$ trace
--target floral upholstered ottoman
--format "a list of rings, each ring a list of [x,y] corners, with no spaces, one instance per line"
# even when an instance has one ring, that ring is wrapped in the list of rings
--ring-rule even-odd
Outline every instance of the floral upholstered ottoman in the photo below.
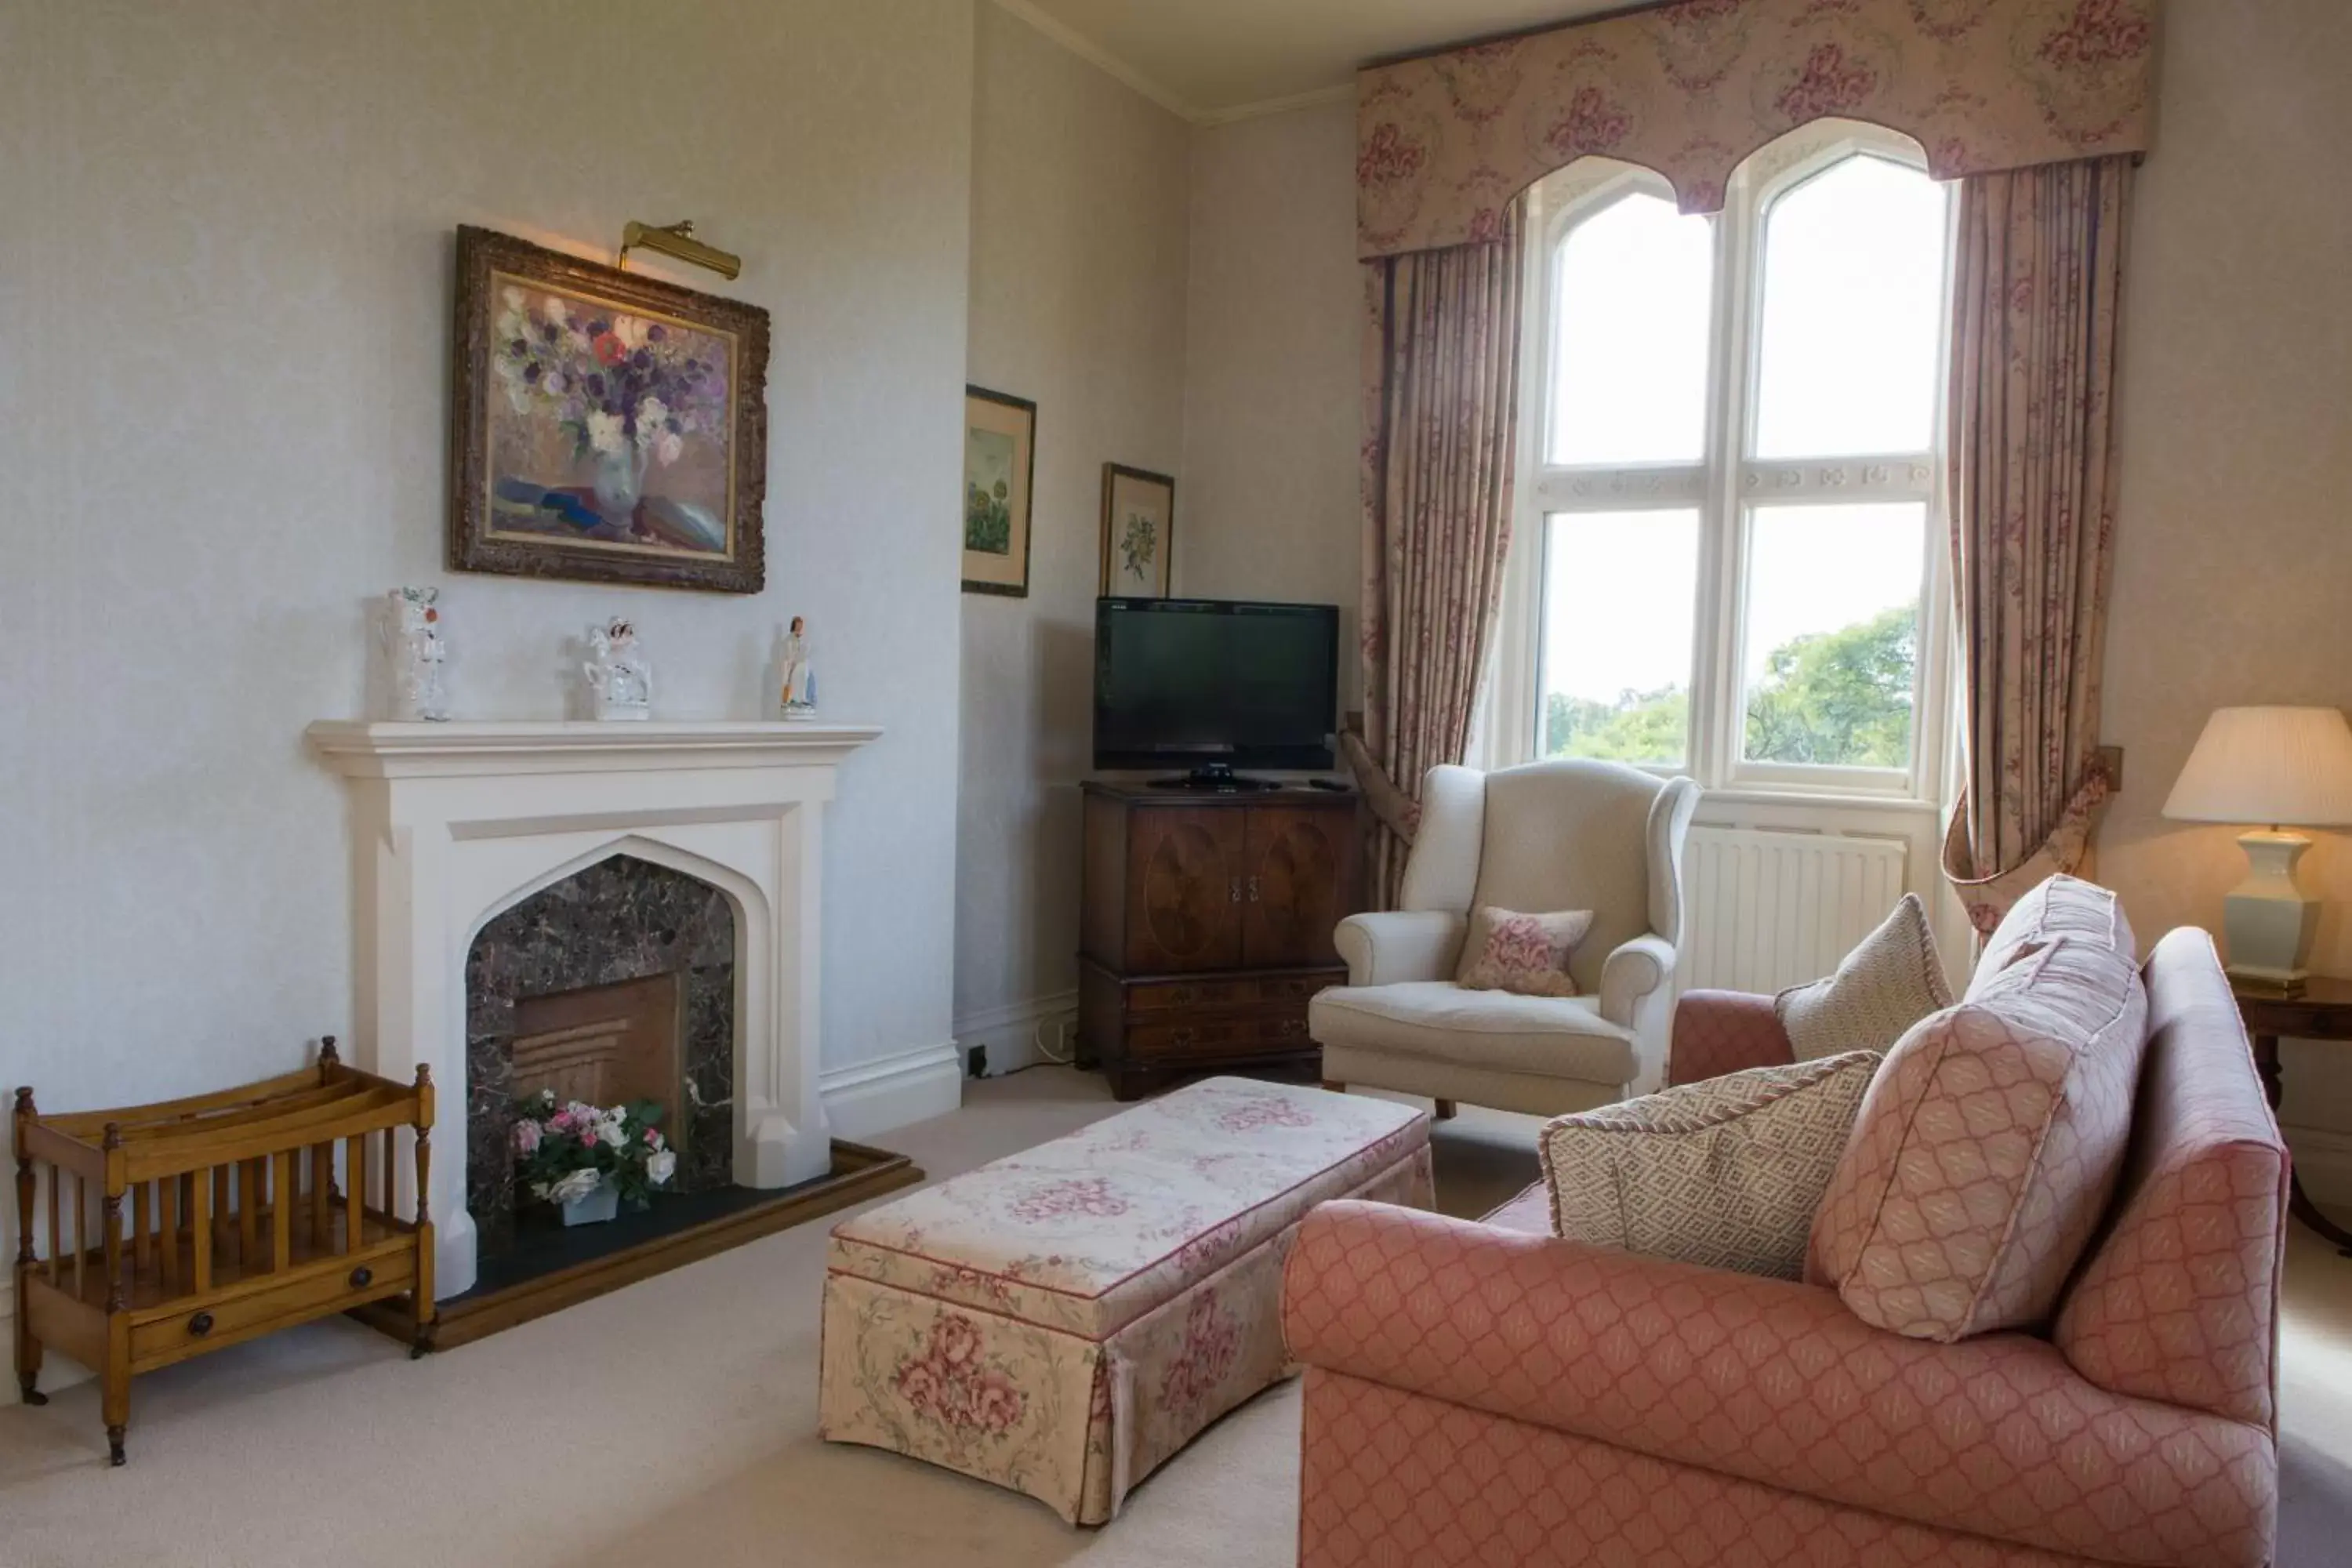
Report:
[[[821,1429],[825,1439],[885,1447],[1038,1497],[1076,1524],[1111,1519],[1128,1490],[1218,1416],[1290,1373],[1278,1322],[1281,1268],[1297,1221],[1318,1203],[1347,1195],[1425,1207],[1432,1198],[1427,1113],[1387,1101],[1243,1079],[1215,1078],[842,1223],[831,1235],[823,1321]]]

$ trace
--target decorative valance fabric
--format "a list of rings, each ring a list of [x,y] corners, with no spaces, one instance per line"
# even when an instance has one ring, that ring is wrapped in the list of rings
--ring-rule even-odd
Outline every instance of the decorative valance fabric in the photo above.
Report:
[[[1664,174],[1689,213],[1718,210],[1730,174],[1750,152],[1795,127],[1827,116],[1862,120],[1907,133],[1925,146],[1932,173],[1943,179],[2147,149],[2151,142],[2156,0],[1681,0],[1675,4],[1368,69],[1360,74],[1358,145],[1360,255],[1363,259],[1496,238],[1507,203],[1535,180],[1589,153],[1624,159]]]

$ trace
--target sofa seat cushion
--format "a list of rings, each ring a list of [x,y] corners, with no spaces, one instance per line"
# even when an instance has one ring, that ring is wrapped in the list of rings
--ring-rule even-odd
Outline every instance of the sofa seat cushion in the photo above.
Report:
[[[1310,1034],[1320,1044],[1430,1058],[1499,1071],[1613,1085],[1631,1083],[1639,1073],[1634,1031],[1600,1017],[1596,996],[1550,997],[1465,989],[1450,982],[1433,981],[1328,989],[1310,1004]]]
[[[1999,1330],[2044,1325],[2112,1196],[2126,1152],[2147,1029],[2148,999],[2119,912],[2094,908],[2113,894],[2067,879],[2028,900],[2066,916],[2045,926],[2032,910],[2006,944],[1995,940],[1965,1002],[1921,1021],[1898,1043],[1875,1078],[1813,1226],[1811,1278],[1835,1287],[1855,1315],[1886,1331],[1947,1342]]]
[[[1540,1133],[1538,1151],[1551,1196],[1551,1230],[1566,1239],[1739,1272],[1794,1279],[1802,1274],[1811,1226],[1881,1058],[1861,1051],[1790,1065],[1749,1069],[1550,1121]]]

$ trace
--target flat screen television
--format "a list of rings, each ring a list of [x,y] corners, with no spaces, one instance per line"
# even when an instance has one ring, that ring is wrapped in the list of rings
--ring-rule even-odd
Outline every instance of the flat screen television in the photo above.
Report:
[[[1337,710],[1338,609],[1333,605],[1204,600],[1105,597],[1097,602],[1093,734],[1094,765],[1100,770],[1185,767],[1187,784],[1233,787],[1234,768],[1321,770],[1333,768]]]

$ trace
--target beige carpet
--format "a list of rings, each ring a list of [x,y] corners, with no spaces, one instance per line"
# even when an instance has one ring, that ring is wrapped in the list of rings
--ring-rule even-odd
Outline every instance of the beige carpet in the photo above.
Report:
[[[814,1386],[824,1225],[773,1237],[415,1365],[390,1342],[338,1320],[168,1369],[136,1384],[129,1468],[108,1468],[92,1384],[61,1389],[47,1408],[0,1408],[0,1565],[12,1568],[388,1565],[459,1568],[622,1563],[657,1568],[746,1565],[1181,1564],[1268,1568],[1293,1561],[1297,1407],[1295,1384],[1267,1394],[1223,1422],[1134,1493],[1120,1519],[1102,1531],[1072,1531],[1040,1504],[892,1456],[815,1441]],[[2352,1265],[2298,1234],[2288,1273],[2284,1568],[2341,1563],[2352,1531]],[[1098,1079],[1047,1068],[972,1088],[965,1111],[887,1138],[940,1177],[1067,1131],[1113,1110]],[[1471,1111],[1439,1130],[1439,1189],[1449,1212],[1481,1213],[1533,1178],[1532,1121]]]

